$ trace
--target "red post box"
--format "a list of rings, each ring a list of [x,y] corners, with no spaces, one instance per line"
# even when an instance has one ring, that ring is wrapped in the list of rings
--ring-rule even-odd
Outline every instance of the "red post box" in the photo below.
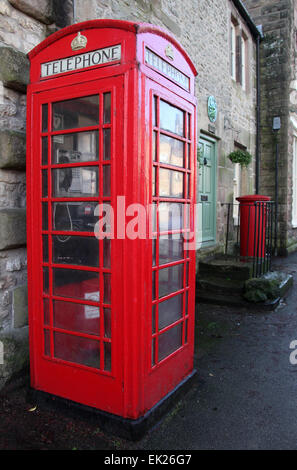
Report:
[[[29,53],[31,72],[28,93],[28,252],[31,383],[34,389],[58,396],[132,420],[147,416],[150,410],[193,375],[195,280],[195,255],[194,238],[196,102],[194,96],[194,78],[197,73],[187,54],[178,42],[166,32],[152,25],[113,20],[93,20],[67,27],[50,36]]]
[[[270,201],[270,197],[261,195],[248,195],[236,198],[240,204],[239,211],[240,209],[240,255],[243,262],[250,257],[255,258],[265,258],[266,224],[266,206],[265,202]]]

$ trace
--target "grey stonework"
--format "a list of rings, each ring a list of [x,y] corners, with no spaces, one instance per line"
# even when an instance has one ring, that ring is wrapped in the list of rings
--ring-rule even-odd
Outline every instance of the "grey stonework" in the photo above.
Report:
[[[18,208],[10,208],[8,209],[0,209],[0,250],[5,250],[16,247],[26,245],[26,210]]]
[[[264,36],[261,46],[261,158],[260,189],[261,193],[271,196],[274,201],[276,197],[275,188],[275,166],[276,140],[278,140],[280,152],[278,170],[279,189],[278,194],[279,207],[278,228],[278,238],[279,254],[285,255],[289,252],[297,249],[297,230],[292,227],[292,170],[293,136],[297,130],[293,128],[289,118],[297,112],[296,103],[290,102],[291,93],[297,93],[296,81],[297,77],[296,68],[296,38],[297,4],[292,0],[245,0],[244,3],[256,24],[262,25]],[[277,134],[271,129],[274,116],[279,116],[281,120],[281,129]]]
[[[8,130],[0,130],[0,168],[25,169],[26,163],[26,136],[24,132]]]
[[[2,46],[0,49],[0,61],[1,65],[0,72],[0,79],[3,83],[7,87],[22,91],[26,91],[26,87],[29,82],[29,63],[28,59],[25,54],[12,48],[13,47]]]
[[[53,0],[9,0],[9,2],[12,6],[26,14],[36,19],[45,24],[50,24],[54,22]]]

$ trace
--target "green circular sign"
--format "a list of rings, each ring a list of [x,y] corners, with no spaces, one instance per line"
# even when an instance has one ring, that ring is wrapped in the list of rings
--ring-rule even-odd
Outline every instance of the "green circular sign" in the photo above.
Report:
[[[216,121],[217,117],[217,104],[215,99],[214,96],[209,96],[208,101],[208,116],[210,121],[214,123]]]

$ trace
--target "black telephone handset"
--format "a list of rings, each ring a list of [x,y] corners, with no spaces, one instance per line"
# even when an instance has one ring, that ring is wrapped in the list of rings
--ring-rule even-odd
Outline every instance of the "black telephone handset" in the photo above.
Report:
[[[59,188],[62,189],[63,189],[67,192],[71,186],[72,182],[72,169],[70,168],[61,168],[60,170],[64,176],[64,178],[61,178],[59,181]],[[59,159],[59,163],[63,164],[64,163],[69,163],[70,159],[66,156],[61,156]]]

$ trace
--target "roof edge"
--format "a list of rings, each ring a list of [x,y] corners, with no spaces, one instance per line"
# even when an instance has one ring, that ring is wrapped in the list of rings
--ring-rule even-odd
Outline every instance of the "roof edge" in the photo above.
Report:
[[[262,40],[263,36],[258,28],[254,22],[247,9],[241,0],[231,0],[241,15],[242,17],[246,22],[252,35],[256,39],[258,38]]]
[[[44,49],[59,39],[69,34],[84,30],[96,28],[113,28],[120,29],[132,32],[135,34],[150,33],[158,35],[171,42],[184,57],[191,69],[196,77],[198,73],[191,59],[181,44],[166,30],[149,23],[131,22],[123,20],[107,19],[95,19],[73,24],[61,29],[52,34],[45,39],[27,54],[30,61]]]
[[[45,39],[34,48],[27,54],[28,58],[31,60],[44,49],[59,39],[69,34],[77,32],[82,30],[91,29],[98,27],[103,28],[116,28],[125,30],[136,33],[137,23],[121,20],[99,19],[94,20],[90,20],[74,24],[61,29],[52,34]]]

